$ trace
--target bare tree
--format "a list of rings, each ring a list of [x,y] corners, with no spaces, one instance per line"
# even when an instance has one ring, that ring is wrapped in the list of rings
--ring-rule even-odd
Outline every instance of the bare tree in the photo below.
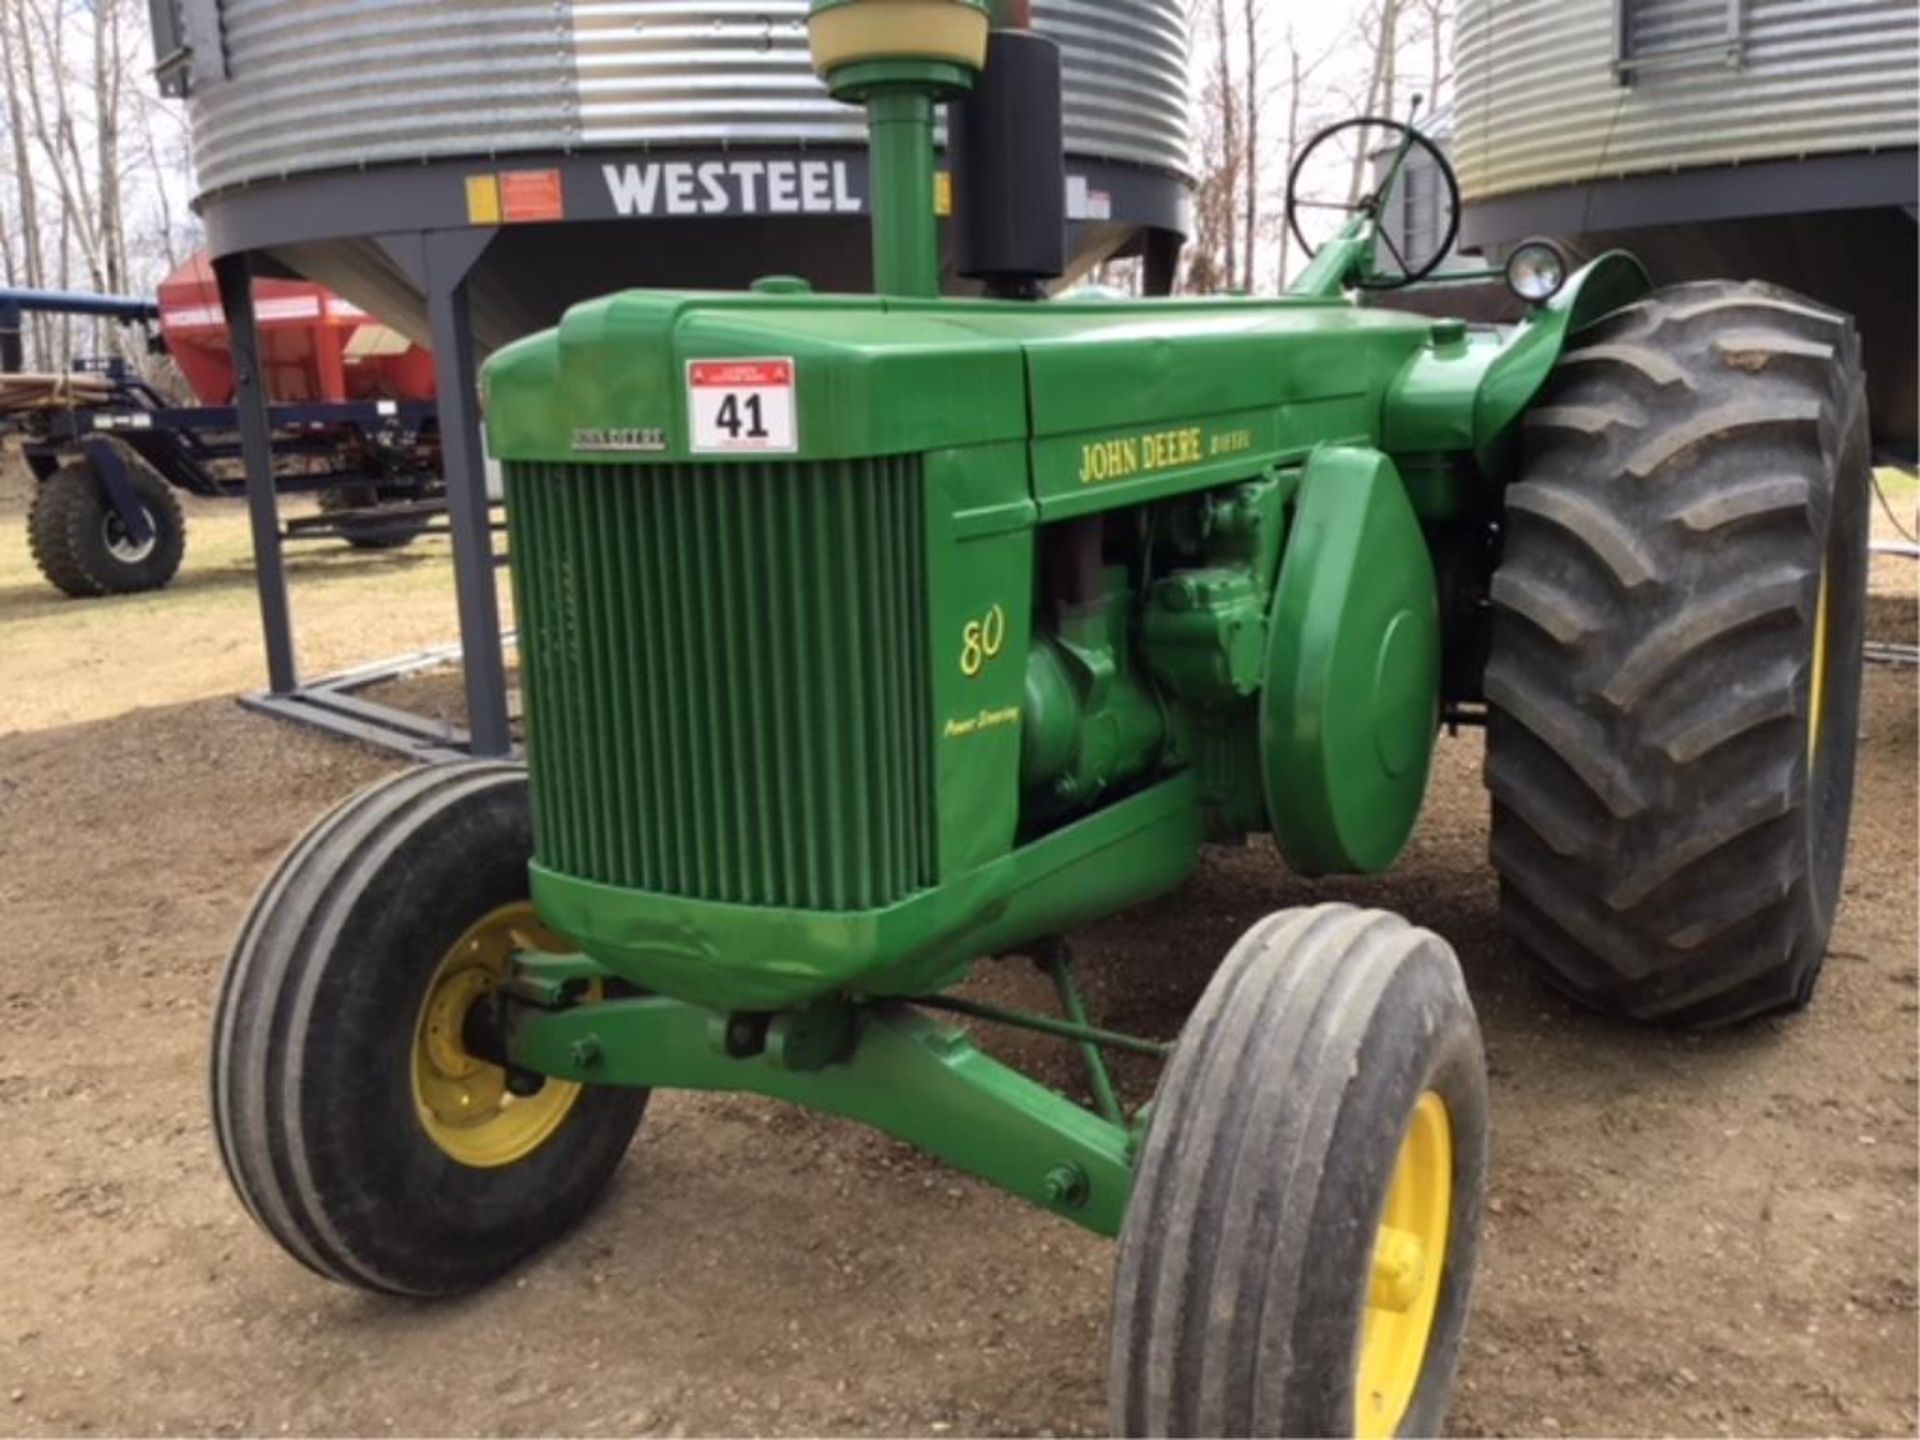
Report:
[[[1288,75],[1285,168],[1289,181],[1299,153],[1303,91],[1307,70],[1303,63],[1296,32],[1290,26],[1287,33]],[[1284,287],[1289,275],[1292,240],[1291,225],[1282,221],[1279,239],[1279,280]]]
[[[168,179],[174,175],[185,176],[189,168],[187,137],[179,127],[180,119],[177,110],[154,98],[135,93],[140,119],[136,130],[141,147],[141,156],[151,184],[152,223],[149,249],[169,273],[178,267],[182,259],[182,223],[176,218],[174,197]],[[171,152],[164,149],[163,132],[170,124],[175,130]]]
[[[94,202],[98,211],[97,238],[104,289],[113,294],[122,291],[128,275],[122,189],[124,182],[120,157],[122,100],[125,77],[121,47],[123,0],[94,0],[93,79],[95,161]]]
[[[1290,232],[1283,202],[1286,184],[1310,134],[1323,124],[1364,114],[1403,118],[1409,85],[1440,89],[1446,80],[1447,42],[1456,0],[1358,0],[1337,38],[1301,40],[1321,30],[1315,23],[1288,24],[1292,10],[1267,0],[1188,0],[1197,63],[1193,75],[1196,127],[1194,232],[1187,252],[1183,281],[1188,290],[1258,289],[1287,279],[1300,258],[1298,241]],[[1362,152],[1327,161],[1321,194],[1332,200],[1345,182],[1351,200],[1366,188],[1371,157]]]
[[[5,126],[6,162],[0,164],[0,262],[13,282],[33,286],[80,286],[114,293],[149,291],[180,257],[190,238],[191,225],[177,218],[187,174],[185,127],[179,109],[154,90],[138,0],[0,0],[0,124]],[[39,368],[59,368],[72,354],[75,328],[70,319],[36,316],[27,333],[28,349]],[[139,364],[146,359],[120,327],[97,321],[85,335],[90,350],[117,349]]]
[[[98,218],[88,164],[80,149],[74,105],[89,89],[83,76],[70,72],[67,40],[71,30],[60,7],[42,0],[9,0],[22,42],[15,48],[18,92],[25,97],[24,113],[40,164],[39,173],[52,179],[58,204],[60,232],[57,260],[63,288],[71,282],[73,247],[78,247],[93,288],[102,289],[106,279],[98,238]],[[62,324],[63,346],[71,328]]]
[[[11,287],[21,284],[19,259],[16,252],[16,238],[9,208],[0,202],[0,281]]]
[[[1212,0],[1212,14],[1215,64],[1213,85],[1209,97],[1217,117],[1219,167],[1216,176],[1219,193],[1211,197],[1223,275],[1215,288],[1231,287],[1238,282],[1238,227],[1235,213],[1245,156],[1240,129],[1240,104],[1231,61],[1232,35],[1227,0]]]
[[[24,32],[19,28],[16,4],[0,4],[0,68],[13,161],[13,194],[10,218],[19,237],[18,282],[31,288],[46,284],[41,235],[38,188],[30,158],[26,113],[21,98],[21,80],[16,58],[25,46]],[[28,337],[36,351],[43,355],[52,338],[47,316],[37,315],[30,321]]]
[[[1392,118],[1396,110],[1402,16],[1409,0],[1379,0],[1373,10],[1368,27],[1372,46],[1372,58],[1366,107],[1368,112]]]
[[[1239,287],[1249,294],[1256,289],[1256,263],[1260,214],[1260,126],[1262,99],[1263,52],[1259,38],[1260,0],[1241,0],[1245,47],[1244,98],[1244,147],[1243,182],[1244,199],[1243,266]]]
[[[1417,0],[1420,12],[1425,21],[1429,50],[1428,57],[1428,96],[1430,103],[1437,104],[1450,77],[1447,64],[1446,41],[1454,7],[1454,0]]]
[[[1198,74],[1198,140],[1194,202],[1194,231],[1187,249],[1184,288],[1195,293],[1212,293],[1238,285],[1241,219],[1239,205],[1244,154],[1241,134],[1242,102],[1232,63],[1228,0],[1193,0],[1194,32],[1208,58]]]
[[[1400,39],[1401,12],[1409,0],[1375,0],[1362,14],[1359,23],[1360,35],[1368,47],[1369,59],[1367,84],[1361,110],[1364,115],[1394,118]],[[1351,163],[1348,191],[1348,202],[1358,201],[1366,184],[1369,157],[1363,145],[1355,145]]]

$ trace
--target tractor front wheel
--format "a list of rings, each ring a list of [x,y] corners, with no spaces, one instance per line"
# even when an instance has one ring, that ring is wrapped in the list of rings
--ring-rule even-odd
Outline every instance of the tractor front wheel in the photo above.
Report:
[[[143,466],[129,462],[125,465],[134,496],[147,522],[148,535],[136,541],[110,501],[104,484],[90,463],[80,459],[62,466],[37,486],[30,506],[28,526],[29,546],[36,565],[51,584],[73,598],[89,598],[164,588],[178,571],[185,549],[185,518],[171,486]]]
[[[1640,1020],[1715,1025],[1805,1003],[1818,976],[1839,899],[1853,787],[1862,676],[1870,471],[1860,344],[1850,319],[1768,285],[1709,282],[1662,290],[1609,316],[1577,338],[1525,423],[1523,475],[1507,494],[1503,559],[1493,581],[1494,639],[1486,679],[1493,860],[1501,878],[1503,921],[1554,983],[1591,1007]]]
[[[525,772],[514,765],[482,763],[432,767],[402,775],[351,798],[298,840],[255,902],[228,963],[216,1008],[211,1080],[215,1128],[228,1175],[251,1214],[290,1254],[327,1278],[377,1291],[424,1296],[457,1294],[480,1287],[579,1222],[602,1196],[643,1115],[647,1094],[509,1074],[472,1049],[474,1010],[504,980],[514,952],[563,948],[539,923],[528,900],[530,810]]]
[[[1488,1154],[1486,1081],[1479,1029],[1453,952],[1437,937],[1387,913],[1330,905],[1278,913],[1254,927],[1229,954],[1188,1023],[1156,1096],[1119,1247],[1109,1380],[1114,1432],[1129,1435],[1425,1435],[1443,1433],[1474,1274]]]

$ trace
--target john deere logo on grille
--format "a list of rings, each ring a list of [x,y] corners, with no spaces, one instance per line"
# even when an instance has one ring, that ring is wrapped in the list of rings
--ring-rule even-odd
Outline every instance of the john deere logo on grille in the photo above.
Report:
[[[668,448],[665,428],[659,427],[638,427],[634,428],[578,428],[573,431],[572,448],[578,452],[662,452]]]

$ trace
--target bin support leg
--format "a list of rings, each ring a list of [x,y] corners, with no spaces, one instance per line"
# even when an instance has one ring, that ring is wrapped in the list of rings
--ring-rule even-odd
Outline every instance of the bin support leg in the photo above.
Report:
[[[503,756],[511,750],[499,605],[494,565],[490,512],[477,406],[477,360],[468,301],[468,275],[491,237],[490,232],[441,231],[424,236],[424,276],[436,369],[438,413],[454,565],[471,754],[477,757]]]
[[[248,257],[244,253],[219,257],[214,264],[219,293],[230,336],[237,412],[270,690],[274,695],[289,695],[297,689],[298,679],[274,477],[270,418],[261,369]]]
[[[1144,239],[1143,294],[1149,297],[1172,296],[1177,283],[1179,262],[1183,242],[1180,236],[1167,231],[1149,230]]]

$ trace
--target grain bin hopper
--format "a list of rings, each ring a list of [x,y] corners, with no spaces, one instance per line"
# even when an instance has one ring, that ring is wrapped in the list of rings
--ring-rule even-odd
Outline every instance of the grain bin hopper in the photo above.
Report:
[[[867,285],[865,132],[811,72],[803,0],[757,0],[752,6],[598,1],[533,5],[514,0],[420,6],[361,0],[154,0],[165,82],[190,101],[199,205],[217,252],[266,251],[287,268],[319,280],[425,341],[427,299],[378,237],[448,226],[500,227],[470,280],[476,341],[484,351],[553,321],[573,301],[627,284],[740,288],[772,269],[800,275],[826,291]],[[1166,266],[1185,224],[1187,144],[1185,27],[1180,0],[1037,0],[1035,22],[1064,49],[1068,189],[1077,269],[1115,253],[1151,251]]]

